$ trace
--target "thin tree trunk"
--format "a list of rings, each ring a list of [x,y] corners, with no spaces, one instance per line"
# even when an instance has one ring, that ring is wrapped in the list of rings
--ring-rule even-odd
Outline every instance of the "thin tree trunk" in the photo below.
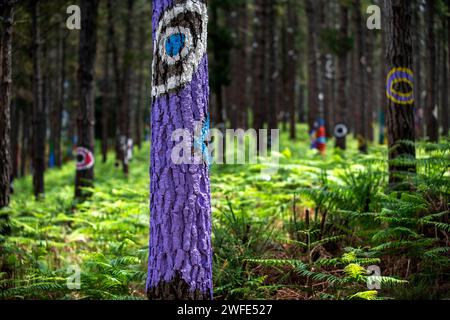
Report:
[[[366,84],[367,75],[366,73],[367,61],[365,55],[365,37],[364,30],[365,26],[363,24],[361,12],[361,0],[354,0],[354,18],[356,31],[357,53],[357,65],[358,67],[356,71],[358,75],[357,79],[358,91],[358,98],[356,104],[357,113],[356,124],[357,124],[356,131],[358,142],[358,148],[360,152],[367,153],[368,144],[367,146],[368,138],[367,122],[368,112],[367,107]]]
[[[54,111],[54,131],[53,136],[55,163],[56,167],[62,167],[62,148],[61,144],[62,130],[62,119],[65,102],[65,93],[66,71],[66,38],[65,38],[62,30],[60,30],[58,55],[60,63],[59,66],[59,80],[58,87],[59,85],[58,98],[56,103],[56,107]]]
[[[21,142],[20,165],[20,176],[23,177],[27,174],[28,162],[28,157],[30,146],[30,113],[29,106],[25,105],[21,111],[22,115],[21,120],[22,120],[21,137]]]
[[[154,56],[153,83],[151,165],[149,269],[146,288],[149,299],[158,299],[195,300],[212,298],[212,263],[210,190],[207,164],[201,161],[196,164],[175,164],[170,156],[175,144],[170,138],[176,129],[186,129],[192,137],[194,133],[196,122],[205,122],[208,116],[208,67],[206,51],[206,30],[207,11],[205,2],[188,0],[175,2],[175,8],[162,0],[153,0],[153,14]],[[186,26],[196,41],[189,47],[192,54],[182,57],[179,66],[168,65],[160,54],[159,47],[171,39],[180,39],[182,35],[172,32],[164,36],[164,31],[171,27]],[[175,82],[171,90],[164,89],[171,71],[188,75],[180,82]],[[180,51],[183,45],[172,50],[163,49],[165,55],[180,57]],[[193,69],[192,78],[186,67],[185,61],[190,61]],[[188,158],[192,160],[190,143],[184,142],[188,150]],[[192,3],[196,3],[197,13],[192,12]],[[170,19],[166,20],[161,18],[165,12]],[[161,33],[156,30],[162,26]],[[182,12],[177,15],[177,8]]]
[[[415,116],[416,134],[419,138],[424,136],[424,110],[422,100],[422,64],[421,47],[422,39],[421,35],[422,27],[420,16],[421,18],[420,1],[422,0],[413,0],[413,23],[415,27],[413,29],[413,48],[414,52],[413,59],[414,63],[415,85],[416,98],[415,101]]]
[[[131,82],[132,60],[133,32],[133,26],[132,22],[134,13],[133,13],[135,0],[127,0],[127,19],[125,33],[124,53],[123,66],[122,93],[121,105],[119,115],[119,121],[121,156],[122,167],[125,175],[128,176],[129,172],[129,161],[127,151],[128,140],[131,139],[130,124],[130,104],[131,98],[130,94]]]
[[[97,40],[96,32],[97,30],[97,20],[99,0],[81,0],[81,8],[84,13],[82,17],[82,28],[80,32],[79,55],[79,70],[78,74],[80,86],[79,91],[79,110],[77,119],[78,141],[78,148],[83,148],[91,153],[87,157],[85,153],[83,159],[78,158],[77,162],[81,162],[82,166],[77,168],[75,186],[75,197],[82,200],[90,195],[90,192],[86,192],[82,187],[92,187],[94,178],[94,127],[95,119],[94,96],[95,63]],[[81,157],[84,155],[77,152],[77,157]]]
[[[278,124],[277,117],[278,111],[277,100],[278,88],[280,81],[277,68],[277,61],[278,41],[276,31],[277,22],[275,8],[275,0],[269,0],[267,5],[268,17],[268,36],[269,38],[267,54],[268,60],[268,82],[267,80],[268,88],[267,92],[268,96],[268,112],[267,116],[268,122],[268,129],[278,129]],[[269,146],[271,146],[270,136],[269,138]],[[295,75],[295,70],[290,71]],[[294,116],[295,118],[295,111]]]
[[[255,71],[253,81],[253,128],[256,130],[262,129],[264,125],[265,113],[265,101],[264,96],[265,86],[264,82],[265,76],[265,62],[264,55],[265,57],[266,40],[264,36],[265,14],[265,7],[266,3],[265,0],[256,0],[255,7],[255,23],[254,28],[255,32],[254,55],[254,69]]]
[[[404,73],[412,68],[412,39],[411,35],[412,21],[412,10],[410,1],[386,0],[385,5],[387,29],[386,37],[387,63],[390,71],[388,75],[388,89],[390,80],[402,80],[397,86],[393,85],[396,91],[409,96],[403,98],[388,90],[389,97],[388,102],[387,119],[390,165],[389,163],[390,182],[391,186],[403,181],[404,176],[398,175],[405,172],[414,173],[416,170],[415,164],[396,163],[392,161],[402,157],[404,158],[415,159],[415,148],[413,144],[409,143],[402,143],[406,140],[413,142],[415,141],[413,87],[407,84],[404,80],[410,80],[410,77]]]
[[[435,0],[427,0],[427,26],[428,30],[427,39],[427,49],[428,55],[427,60],[428,64],[427,69],[428,69],[427,80],[427,103],[425,116],[426,116],[427,135],[431,142],[437,142],[439,138],[439,125],[437,117],[438,109],[436,95],[437,79],[436,56],[436,45],[434,25],[436,6]]]
[[[287,51],[285,52],[287,65],[283,66],[286,70],[286,81],[284,94],[286,95],[285,102],[289,108],[290,120],[290,139],[295,140],[297,135],[296,130],[297,118],[296,109],[297,105],[295,100],[296,82],[298,51],[296,47],[296,30],[299,26],[298,19],[298,14],[296,8],[295,1],[290,0],[288,3],[287,14],[287,28],[286,32],[287,36]]]
[[[313,130],[314,123],[319,115],[319,107],[318,68],[318,60],[319,61],[317,41],[317,25],[315,15],[316,11],[312,0],[305,0],[305,7],[308,24],[308,67],[308,119],[309,129]]]
[[[447,136],[449,132],[450,126],[449,119],[450,121],[449,96],[449,77],[448,79],[449,71],[449,64],[447,52],[445,44],[445,39],[442,42],[442,70],[443,68],[442,78],[441,97],[442,101],[441,102],[442,109],[441,112],[441,116],[442,132],[444,136]],[[450,19],[446,18],[443,23],[447,28],[446,32],[449,33],[450,29],[448,26]],[[447,37],[450,39],[447,33]]]
[[[10,195],[10,180],[12,172],[11,164],[11,146],[10,142],[11,126],[10,118],[12,75],[12,40],[13,32],[14,10],[14,1],[7,1],[0,5],[0,12],[2,19],[2,23],[0,63],[0,124],[0,157],[1,161],[0,170],[0,209],[9,205]],[[1,230],[0,234],[4,234],[5,230]]]
[[[145,24],[140,20],[139,36],[140,36],[139,42],[140,46],[139,50],[140,60],[138,76],[138,82],[137,87],[138,93],[136,110],[135,117],[135,128],[136,144],[140,150],[142,146],[143,135],[144,129],[144,122],[143,120],[144,116],[143,107],[144,81],[144,63],[145,61],[143,57],[145,53],[146,45],[145,47],[146,38],[147,34],[146,33]]]
[[[19,142],[20,134],[20,123],[21,111],[19,107],[18,109],[17,103],[17,99],[14,99],[11,103],[11,157],[12,162],[11,167],[11,175],[13,179],[14,179],[19,177],[19,162],[20,146]]]
[[[102,135],[102,148],[101,146],[102,154],[102,160],[104,164],[107,160],[108,152],[109,126],[109,121],[111,109],[111,95],[112,93],[110,85],[110,44],[111,40],[108,32],[106,48],[104,55],[104,67],[103,71],[104,73],[103,77],[102,92],[102,117],[101,121]]]
[[[336,114],[335,123],[340,126],[333,131],[339,131],[336,138],[336,147],[345,150],[346,148],[346,140],[345,127],[347,128],[347,132],[349,126],[347,120],[347,79],[349,70],[348,69],[348,50],[342,50],[338,56],[338,99],[337,103],[338,107],[335,116]],[[344,41],[348,36],[348,26],[349,22],[348,15],[348,9],[345,4],[341,3],[340,6],[340,36]]]
[[[37,199],[44,194],[44,183],[45,161],[45,135],[46,131],[45,120],[45,111],[43,103],[42,81],[41,74],[41,48],[40,25],[39,21],[40,13],[40,4],[39,0],[32,0],[32,13],[33,55],[33,71],[34,75],[33,82],[33,113],[32,117],[33,125],[33,132],[32,136],[33,142],[33,149],[32,153],[33,163],[33,178],[34,194]]]
[[[119,122],[119,116],[121,112],[122,102],[122,95],[119,93],[122,87],[121,82],[122,82],[121,75],[119,60],[119,54],[117,46],[116,38],[115,25],[114,6],[113,0],[107,0],[108,22],[108,36],[111,40],[110,44],[112,49],[113,64],[116,98],[116,137],[115,141],[116,161],[116,166],[118,166],[121,161],[122,157],[122,152],[120,142],[120,127],[117,123]]]

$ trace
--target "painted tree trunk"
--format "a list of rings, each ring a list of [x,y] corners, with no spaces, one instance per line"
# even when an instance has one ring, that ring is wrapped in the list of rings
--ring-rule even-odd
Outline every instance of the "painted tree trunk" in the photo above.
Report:
[[[89,192],[84,191],[82,187],[89,187],[93,186],[94,174],[94,124],[95,120],[94,95],[95,62],[97,41],[96,30],[99,0],[81,0],[82,18],[82,28],[80,32],[79,57],[79,70],[78,74],[80,86],[79,91],[80,104],[77,119],[78,143],[76,151],[77,161],[77,166],[75,186],[75,197],[82,199],[89,196]]]
[[[12,42],[13,30],[14,8],[13,1],[7,1],[0,6],[0,11],[2,19],[2,24],[0,61],[1,65],[0,70],[0,157],[1,161],[0,170],[0,209],[9,205],[11,169],[11,152],[10,137],[11,125],[10,118],[11,96],[12,72]]]
[[[127,18],[125,34],[125,40],[124,47],[125,49],[123,63],[123,70],[122,74],[123,76],[121,84],[122,86],[121,91],[122,95],[118,121],[119,121],[119,135],[120,153],[123,171],[123,173],[127,176],[129,172],[129,162],[127,150],[128,140],[131,139],[130,122],[130,104],[131,98],[130,94],[131,90],[132,57],[133,35],[134,31],[132,22],[133,18],[135,0],[127,0]]]
[[[33,147],[32,151],[33,167],[33,184],[35,197],[38,198],[44,194],[44,174],[46,165],[45,160],[45,138],[46,130],[45,111],[43,101],[41,65],[41,43],[39,18],[40,14],[40,2],[37,0],[32,0],[32,23],[33,45],[32,56],[33,54],[33,72],[34,76],[33,81],[33,102],[32,125],[32,133]]]
[[[396,184],[403,181],[405,172],[413,173],[416,169],[415,165],[407,163],[396,163],[392,161],[401,158],[415,159],[415,148],[413,144],[402,142],[406,140],[415,142],[414,112],[414,81],[412,69],[412,38],[411,34],[412,22],[412,10],[410,1],[390,0],[385,2],[385,11],[387,15],[386,49],[387,51],[386,58],[389,72],[387,76],[386,89],[388,99],[387,118],[388,137],[389,147],[389,163],[390,183],[393,188]]]
[[[347,113],[347,79],[349,70],[348,69],[348,50],[341,50],[338,55],[338,90],[337,109],[335,115],[335,123],[334,134],[336,138],[336,147],[345,150],[347,145],[346,142],[346,137],[348,132]],[[344,41],[348,36],[348,27],[349,23],[348,14],[348,7],[344,4],[340,3],[340,36]]]
[[[152,130],[150,208],[150,231],[148,277],[146,286],[149,299],[212,299],[212,262],[210,189],[208,173],[208,165],[202,162],[195,164],[176,164],[172,160],[171,153],[176,144],[171,138],[173,131],[179,129],[186,129],[192,136],[197,122],[205,122],[208,117],[208,65],[206,52],[207,40],[207,10],[205,1],[195,0],[153,0],[153,29],[154,49],[152,95]]]

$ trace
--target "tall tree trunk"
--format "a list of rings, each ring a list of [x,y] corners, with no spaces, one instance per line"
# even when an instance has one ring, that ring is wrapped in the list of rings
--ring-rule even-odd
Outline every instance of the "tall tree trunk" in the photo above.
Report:
[[[299,26],[297,9],[294,1],[290,0],[287,4],[287,31],[286,29],[287,45],[286,52],[282,53],[287,56],[285,61],[288,64],[282,67],[286,69],[285,76],[286,74],[286,82],[284,87],[285,101],[289,109],[290,119],[290,133],[289,135],[292,140],[296,139],[296,123],[297,125],[296,113],[297,105],[295,100],[297,67],[298,53],[296,46],[296,30]]]
[[[54,150],[55,166],[60,168],[62,165],[62,148],[61,144],[62,128],[62,119],[65,101],[65,93],[66,71],[66,44],[67,42],[62,29],[59,33],[58,46],[58,59],[59,63],[58,88],[58,96],[56,100],[54,105],[52,119],[53,117],[52,134],[52,142]]]
[[[253,81],[253,129],[258,130],[264,128],[265,116],[265,56],[266,40],[265,36],[266,14],[266,0],[256,0],[255,5],[255,23],[254,27],[255,37],[255,42],[253,47],[254,53],[254,69],[255,71]]]
[[[277,63],[278,41],[276,32],[277,28],[277,22],[275,8],[275,0],[269,0],[267,4],[268,26],[268,40],[267,56],[268,74],[267,73],[268,81],[267,80],[268,87],[267,91],[268,101],[268,111],[267,113],[268,129],[278,129],[278,119],[277,92],[280,81],[278,74]],[[271,146],[270,136],[269,138],[269,146]],[[292,70],[294,74],[296,73]],[[295,111],[294,116],[295,118]]]
[[[11,126],[10,118],[12,75],[12,41],[13,31],[14,9],[14,1],[10,0],[0,4],[0,13],[2,18],[0,64],[0,125],[0,157],[1,161],[0,170],[0,209],[9,205],[10,189],[10,180],[12,172],[11,164],[11,146],[10,142]],[[4,234],[2,229],[0,234]]]
[[[19,141],[20,137],[21,109],[17,105],[17,99],[13,99],[11,103],[11,140],[10,138],[11,144],[11,158],[12,162],[11,165],[11,175],[14,179],[19,177],[19,165],[20,145]]]
[[[414,52],[413,59],[414,63],[415,85],[416,98],[415,101],[415,114],[416,136],[420,137],[424,137],[424,106],[422,102],[422,61],[423,61],[421,52],[422,44],[422,37],[421,33],[422,29],[420,4],[421,0],[413,0],[413,25],[415,26],[413,29],[413,48]]]
[[[163,0],[153,0],[153,32],[154,40],[152,124],[150,208],[150,235],[148,276],[146,288],[149,299],[212,299],[212,263],[210,190],[207,164],[203,160],[193,164],[185,163],[175,164],[170,153],[176,145],[170,138],[176,129],[187,129],[192,139],[197,122],[205,122],[208,117],[208,67],[206,51],[207,23],[207,11],[205,1],[181,0],[172,5]],[[173,31],[182,26],[188,28],[194,39],[191,43],[176,41],[182,45],[172,45],[172,40],[181,40],[185,31]],[[166,88],[172,74],[182,74],[181,80],[173,82],[172,88]],[[191,144],[183,139],[183,144],[188,149],[186,157],[192,160],[191,151]],[[174,57],[181,60],[175,65],[171,65],[166,62],[171,60],[167,57]],[[183,55],[182,50],[185,45],[190,45],[189,54]],[[185,61],[190,61],[192,69],[186,68]]]
[[[442,77],[441,97],[442,101],[441,102],[441,116],[442,132],[444,136],[448,135],[450,127],[450,122],[449,124],[450,119],[449,98],[449,77],[448,79],[449,71],[449,64],[447,52],[448,46],[445,45],[445,39],[442,42],[442,68],[443,70]],[[446,18],[443,23],[448,29],[443,33],[450,31],[448,25],[450,21],[450,18]],[[450,38],[447,33],[448,40],[450,40]]]
[[[33,132],[32,136],[33,142],[33,149],[32,153],[33,163],[33,178],[34,194],[37,199],[44,194],[44,183],[45,161],[45,137],[46,133],[45,116],[45,111],[43,101],[41,70],[41,48],[40,25],[39,21],[40,13],[40,0],[32,0],[32,23],[33,45],[32,53],[33,55],[33,71],[34,75],[33,82],[33,113],[32,117],[33,125]]]
[[[128,176],[129,170],[129,162],[127,150],[128,140],[131,139],[130,124],[130,105],[131,97],[130,93],[131,83],[132,59],[133,33],[133,15],[135,0],[127,0],[127,19],[125,33],[123,68],[122,91],[121,89],[122,95],[121,104],[118,121],[119,121],[121,156],[122,167],[125,175]]]
[[[140,60],[137,84],[137,98],[135,118],[135,130],[136,144],[140,150],[142,143],[142,138],[144,130],[144,124],[143,117],[144,119],[143,105],[144,97],[143,99],[144,89],[144,69],[145,71],[144,62],[145,49],[146,35],[145,24],[140,20],[139,37],[140,35],[139,44],[140,45],[139,52]]]
[[[374,130],[373,126],[374,118],[374,106],[376,99],[375,91],[372,89],[375,87],[374,64],[374,53],[375,33],[369,31],[365,38],[366,46],[366,61],[367,63],[365,67],[366,77],[366,85],[365,89],[367,94],[366,97],[366,104],[365,108],[366,112],[366,142],[374,142]]]
[[[356,31],[357,53],[357,67],[356,74],[357,72],[358,98],[356,104],[357,113],[356,124],[356,134],[358,141],[358,148],[360,152],[367,153],[368,144],[367,146],[368,139],[367,120],[368,115],[366,90],[367,76],[366,70],[367,64],[367,60],[365,56],[365,38],[364,29],[365,27],[363,23],[361,11],[361,0],[354,0],[354,19]]]
[[[427,0],[427,50],[428,54],[427,61],[428,64],[427,69],[428,72],[427,77],[427,90],[426,117],[427,135],[432,142],[437,142],[439,137],[439,126],[437,117],[438,115],[438,110],[436,94],[437,80],[436,55],[436,43],[434,26],[436,6],[435,0]]]
[[[307,17],[308,29],[308,103],[308,119],[309,129],[313,130],[314,123],[319,115],[320,108],[319,103],[319,93],[320,93],[318,84],[319,82],[318,78],[319,76],[318,72],[319,68],[319,57],[317,41],[317,23],[315,6],[312,0],[305,0],[305,8]]]
[[[450,16],[447,16],[447,43],[448,67],[448,77],[450,77]],[[449,134],[449,130],[448,126],[450,126],[449,121],[450,123],[450,111],[448,108],[445,115],[447,117],[446,121],[447,125],[447,129],[448,130],[444,131],[444,135],[448,135]],[[447,78],[447,87],[445,91],[444,89],[444,92],[450,92],[450,86],[449,88],[450,83],[450,79]],[[448,0],[447,0],[447,4],[450,9],[450,1]]]
[[[402,182],[404,177],[399,175],[406,172],[413,173],[416,169],[415,165],[406,163],[396,163],[392,161],[402,157],[404,158],[415,159],[415,148],[413,144],[402,143],[406,140],[415,142],[414,114],[414,92],[412,74],[411,70],[412,66],[412,45],[411,28],[412,10],[410,1],[390,0],[386,0],[385,5],[385,10],[387,19],[386,48],[387,52],[386,56],[388,67],[390,71],[387,78],[387,88],[388,100],[387,119],[390,165],[389,163],[390,183],[393,188],[396,183]],[[396,84],[392,83],[395,80],[400,82]],[[402,92],[403,96],[397,94]]]
[[[22,115],[21,118],[22,122],[21,129],[21,142],[20,165],[20,176],[23,177],[26,175],[28,166],[28,157],[30,146],[30,126],[31,128],[29,106],[25,105],[21,111]]]
[[[342,50],[338,55],[338,95],[337,108],[335,120],[337,126],[334,129],[336,137],[336,147],[345,150],[346,148],[346,137],[349,125],[347,119],[347,79],[349,70],[348,69],[348,50]],[[343,40],[347,39],[348,35],[348,27],[349,23],[348,14],[348,7],[342,3],[340,5],[340,38]]]
[[[101,146],[102,154],[102,161],[104,164],[107,160],[108,152],[109,126],[109,122],[112,102],[111,95],[112,93],[110,85],[110,42],[111,40],[108,32],[106,47],[104,55],[104,61],[102,91],[102,117],[101,121],[102,135],[102,148]]]
[[[116,39],[115,24],[114,5],[113,0],[107,0],[108,22],[108,37],[111,41],[110,43],[112,51],[113,64],[116,99],[115,103],[116,105],[116,123],[118,123],[122,105],[122,94],[120,94],[122,87],[121,83],[122,83],[120,67],[119,60],[119,54]],[[116,124],[116,137],[115,141],[116,161],[116,166],[118,166],[121,161],[122,157],[122,152],[120,142],[120,126]]]
[[[95,62],[96,55],[97,37],[96,33],[97,29],[97,20],[99,0],[81,0],[82,18],[82,28],[80,32],[79,49],[79,63],[78,80],[80,84],[79,93],[79,110],[77,118],[78,141],[77,152],[77,168],[75,186],[75,197],[82,200],[89,195],[89,192],[84,191],[82,187],[92,187],[94,178],[94,129],[95,119],[94,96]]]

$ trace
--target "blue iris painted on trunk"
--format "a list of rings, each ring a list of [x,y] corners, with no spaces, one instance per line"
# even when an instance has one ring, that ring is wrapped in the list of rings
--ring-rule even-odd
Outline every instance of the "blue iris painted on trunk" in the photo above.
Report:
[[[178,34],[173,34],[168,37],[166,41],[165,46],[166,52],[169,56],[174,57],[180,54],[185,44],[185,39],[186,39],[185,35],[181,33],[176,33]]]

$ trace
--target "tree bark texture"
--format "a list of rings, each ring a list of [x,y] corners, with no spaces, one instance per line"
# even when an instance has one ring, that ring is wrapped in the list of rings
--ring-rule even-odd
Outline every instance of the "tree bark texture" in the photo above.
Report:
[[[426,110],[425,114],[426,120],[426,130],[428,138],[433,142],[437,142],[439,138],[438,110],[436,90],[437,86],[437,77],[436,52],[437,54],[436,45],[436,40],[434,26],[435,22],[436,2],[435,0],[427,0],[427,4],[426,8],[427,12],[427,50],[428,54],[427,61],[427,83]]]
[[[173,131],[179,129],[188,130],[192,137],[197,122],[205,122],[208,117],[208,66],[206,50],[207,26],[207,11],[205,2],[198,0],[153,0],[153,29],[154,49],[152,95],[152,141],[151,145],[150,232],[148,275],[146,287],[149,299],[212,299],[211,207],[210,202],[210,188],[207,164],[203,162],[195,164],[175,164],[171,158],[171,153],[176,144],[171,138]]]
[[[78,79],[80,84],[79,93],[79,109],[77,117],[78,144],[77,149],[82,148],[88,153],[77,153],[77,168],[75,186],[75,197],[82,199],[90,194],[82,189],[84,187],[92,187],[94,178],[94,129],[95,119],[94,96],[94,85],[96,49],[97,43],[96,29],[99,0],[81,0],[82,20],[82,28],[80,32],[79,61]]]
[[[340,134],[336,134],[336,147],[345,150],[346,148],[346,135],[345,128],[347,128],[347,134],[349,126],[347,120],[348,115],[347,112],[347,81],[349,69],[348,66],[348,50],[344,50],[338,53],[338,90],[337,109],[335,113],[335,123],[340,126],[336,128],[332,131],[345,130]],[[346,39],[348,36],[348,27],[349,23],[348,14],[348,7],[344,4],[340,4],[340,35],[341,39]]]
[[[415,142],[414,112],[414,95],[413,76],[411,71],[412,65],[412,40],[411,29],[412,15],[411,4],[409,1],[397,0],[389,0],[385,2],[386,22],[388,28],[386,34],[386,48],[387,52],[386,57],[389,72],[387,78],[387,85],[386,89],[388,98],[387,119],[389,154],[390,165],[389,163],[390,182],[394,187],[396,183],[403,181],[403,177],[398,174],[408,172],[413,173],[416,169],[415,165],[406,163],[396,163],[392,161],[401,157],[411,159],[415,159],[415,148],[413,144],[409,143],[402,143],[406,140]],[[395,84],[392,80],[399,82]]]
[[[2,23],[0,63],[1,63],[0,74],[0,209],[9,205],[10,189],[10,180],[12,172],[11,151],[10,137],[11,131],[11,123],[10,119],[12,74],[12,42],[13,30],[14,8],[14,1],[7,1],[0,5],[0,12],[2,15]]]
[[[44,194],[44,174],[46,165],[45,160],[46,116],[43,101],[42,74],[41,73],[41,47],[40,24],[39,20],[40,12],[40,0],[32,0],[32,24],[33,46],[32,52],[33,58],[33,71],[34,75],[33,82],[33,101],[32,124],[32,133],[33,147],[32,151],[33,167],[33,184],[35,197],[38,198]]]

